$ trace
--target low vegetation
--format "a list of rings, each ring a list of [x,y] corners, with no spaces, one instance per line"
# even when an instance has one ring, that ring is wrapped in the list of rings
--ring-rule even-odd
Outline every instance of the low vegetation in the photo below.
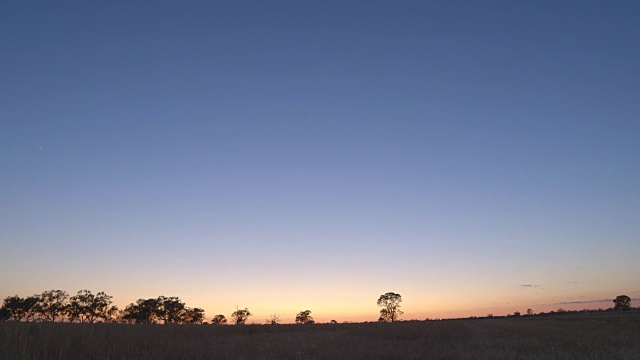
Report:
[[[425,321],[401,321],[401,295],[389,291],[379,297],[380,317],[377,322],[339,324],[334,319],[328,324],[315,324],[311,310],[303,310],[296,315],[295,324],[280,324],[279,315],[274,313],[265,321],[266,325],[245,324],[252,315],[248,308],[234,310],[229,320],[222,314],[214,315],[208,323],[203,309],[189,307],[177,297],[160,296],[156,298],[140,299],[121,310],[112,304],[112,297],[102,292],[96,294],[84,289],[72,297],[62,290],[52,290],[24,298],[17,295],[6,297],[0,309],[0,359],[20,360],[25,359],[61,360],[76,359],[326,359],[603,359],[640,359],[640,309],[631,308],[631,299],[624,294],[613,299],[614,307],[609,309],[572,311],[561,309],[547,313],[527,309],[525,316],[518,312],[505,316],[488,315],[483,318],[474,318]]]
[[[84,323],[50,323],[0,322],[0,359],[40,359],[44,360],[93,359],[374,359],[640,359],[640,313],[632,310],[624,312],[605,312],[593,314],[576,314],[541,317],[521,317],[426,321],[398,321],[391,323],[280,325],[213,326],[207,325]]]

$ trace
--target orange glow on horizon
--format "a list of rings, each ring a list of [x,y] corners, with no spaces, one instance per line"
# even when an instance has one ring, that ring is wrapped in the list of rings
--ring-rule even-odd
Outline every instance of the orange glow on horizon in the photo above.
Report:
[[[377,297],[369,298],[362,302],[345,300],[342,304],[339,299],[331,303],[325,299],[304,302],[296,299],[284,299],[280,302],[272,299],[262,299],[256,298],[256,301],[244,301],[237,304],[238,308],[247,308],[254,314],[249,318],[248,323],[264,324],[269,316],[275,313],[280,317],[281,323],[293,323],[298,312],[305,310],[311,310],[311,314],[317,323],[325,323],[334,320],[338,322],[370,322],[377,321],[379,314],[379,309],[376,304]],[[509,304],[492,305],[491,302],[477,303],[475,307],[470,306],[470,302],[457,302],[453,304],[445,302],[419,301],[410,298],[404,295],[401,310],[405,312],[399,319],[406,320],[444,319],[450,318],[483,317],[489,314],[496,316],[504,316],[512,314],[517,311],[524,315],[529,307],[535,313],[555,311],[561,308],[566,310],[599,309],[606,309],[612,307],[612,300],[599,299],[602,301],[590,301],[571,303],[554,302],[544,303],[537,301],[520,301]],[[179,297],[190,307],[199,307],[205,309],[207,321],[217,314],[224,314],[228,319],[237,306],[227,301],[212,301],[203,296]],[[127,301],[119,301],[114,295],[115,304],[121,309],[143,296]]]

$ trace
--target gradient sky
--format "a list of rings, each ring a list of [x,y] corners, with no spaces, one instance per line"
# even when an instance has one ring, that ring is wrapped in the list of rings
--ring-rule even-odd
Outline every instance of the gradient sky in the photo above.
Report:
[[[636,1],[115,1],[3,1],[0,13],[0,297],[17,294],[24,296],[50,289],[107,291],[121,307],[142,297],[179,296],[190,306],[206,308],[208,317],[248,306],[258,323],[274,311],[290,322],[298,311],[309,309],[317,320],[377,320],[377,296],[391,290],[403,295],[405,319],[512,313],[516,311],[609,307],[617,294],[640,298],[640,32],[640,2]]]

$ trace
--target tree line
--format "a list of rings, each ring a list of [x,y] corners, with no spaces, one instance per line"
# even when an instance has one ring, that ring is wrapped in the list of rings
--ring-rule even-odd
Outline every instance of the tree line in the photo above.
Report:
[[[95,294],[88,290],[79,290],[76,295],[71,296],[64,290],[49,290],[24,298],[17,295],[6,297],[0,309],[0,321],[51,322],[92,323],[98,322],[138,324],[207,324],[204,309],[188,307],[179,297],[160,296],[156,298],[140,299],[128,305],[122,310],[113,304],[112,297],[104,292],[99,292]],[[380,308],[379,322],[397,322],[403,313],[400,309],[402,301],[401,295],[393,292],[387,292],[378,298],[377,304]],[[249,317],[253,315],[248,308],[242,309],[237,308],[230,316],[229,322],[224,314],[217,314],[211,318],[210,323],[216,325],[231,323],[238,325],[245,324]],[[631,299],[625,295],[619,295],[613,301],[615,310],[627,310],[631,308]],[[295,317],[295,324],[315,324],[310,310],[302,310]],[[276,314],[272,314],[266,320],[266,324],[280,324],[280,317]],[[527,315],[534,315],[533,309],[527,309]],[[512,316],[520,316],[520,312],[515,312]],[[491,313],[486,317],[495,317]],[[337,323],[334,319],[330,323]]]
[[[187,307],[185,303],[177,297],[169,297],[161,296],[149,299],[140,299],[128,305],[122,310],[113,304],[112,297],[104,292],[99,292],[95,294],[88,290],[79,290],[76,295],[71,296],[64,290],[50,290],[24,298],[17,295],[6,297],[0,310],[0,320],[9,320],[30,322],[34,321],[49,322],[62,321],[81,323],[108,322],[135,323],[199,324],[203,322],[205,314],[203,309]]]
[[[6,297],[0,309],[0,321],[52,322],[91,323],[99,322],[112,323],[147,324],[207,324],[204,309],[195,307],[189,307],[178,297],[160,296],[156,298],[140,299],[122,309],[113,304],[112,297],[104,292],[93,293],[89,290],[81,290],[72,296],[62,290],[49,290],[41,293],[26,297],[21,297],[17,295]],[[402,313],[400,309],[401,295],[390,292],[380,296],[377,303],[381,308],[379,321],[391,322],[396,321]],[[224,314],[218,314],[212,317],[210,323],[216,325],[231,323],[239,325],[245,324],[249,317],[253,315],[248,308],[242,309],[237,308],[230,316],[229,322]],[[295,317],[295,324],[315,324],[310,310],[302,310]],[[278,314],[273,314],[265,320],[267,324],[280,324],[280,318]],[[338,323],[334,319],[330,323]]]

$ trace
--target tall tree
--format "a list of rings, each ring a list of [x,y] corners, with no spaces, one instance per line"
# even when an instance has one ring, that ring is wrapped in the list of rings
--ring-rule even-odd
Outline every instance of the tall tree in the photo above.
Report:
[[[129,304],[119,316],[121,320],[125,322],[144,323],[185,324],[183,323],[194,324],[199,324],[203,322],[205,314],[203,309],[199,308],[190,308],[177,297],[171,297],[159,296],[158,298],[140,299],[135,303]]]
[[[59,317],[64,315],[67,309],[69,296],[66,291],[58,290],[48,290],[50,291],[45,291],[41,294],[36,296],[37,301],[33,308],[35,317],[42,321],[49,322],[54,322]]]
[[[304,310],[306,311],[302,311],[297,314],[295,319],[295,323],[300,324],[311,324],[315,323],[314,319],[313,318],[310,314],[311,314],[311,310]]]
[[[205,313],[204,309],[198,308],[188,308],[184,309],[183,314],[181,320],[182,323],[191,324],[202,324],[205,318]]]
[[[99,292],[94,295],[90,290],[80,290],[78,293],[70,298],[67,308],[67,313],[71,322],[77,321],[83,323],[93,323],[99,319],[103,319],[105,322],[110,320],[117,310],[117,307],[111,306],[112,302],[112,297],[103,292]]]
[[[161,296],[157,298],[158,307],[156,312],[158,317],[166,324],[174,323],[178,323],[182,322],[185,312],[186,308],[186,304],[177,297],[169,297]]]
[[[232,313],[231,318],[233,322],[237,325],[241,325],[245,324],[247,319],[252,315],[254,314],[250,313],[248,308],[244,308],[246,309],[237,309]]]
[[[133,322],[139,324],[153,324],[157,323],[159,319],[158,315],[159,311],[159,307],[158,300],[153,298],[149,299],[139,299],[134,303],[127,305],[123,312],[122,317],[123,320]]]
[[[20,297],[16,295],[14,296],[9,296],[4,299],[3,307],[8,314],[8,319],[16,321],[26,321],[28,322],[34,320],[35,316],[35,307],[38,302],[38,298],[36,296],[32,296],[25,298]]]
[[[392,292],[388,292],[380,296],[377,302],[377,306],[381,307],[380,313],[380,317],[377,321],[386,322],[393,322],[398,320],[399,316],[404,313],[400,310],[402,300],[401,295]]]
[[[624,310],[630,309],[631,307],[631,300],[629,296],[625,295],[619,295],[613,300],[614,304],[614,309],[619,310],[619,309]]]

